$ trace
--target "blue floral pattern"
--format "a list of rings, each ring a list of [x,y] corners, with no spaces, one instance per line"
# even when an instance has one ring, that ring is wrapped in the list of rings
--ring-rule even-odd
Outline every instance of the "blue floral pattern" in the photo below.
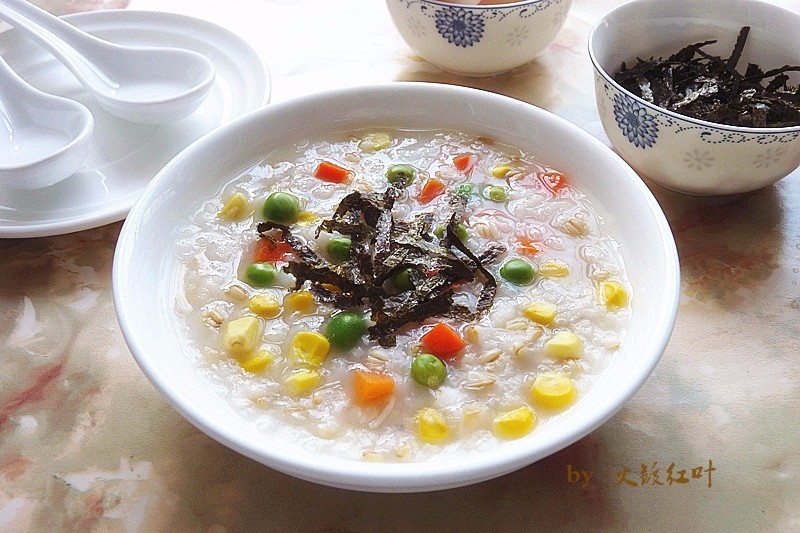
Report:
[[[754,171],[788,168],[787,173],[792,171],[791,155],[800,141],[800,128],[790,131],[744,131],[740,128],[718,124],[704,124],[694,119],[670,113],[656,106],[623,93],[596,70],[595,75],[598,109],[606,132],[612,144],[624,158],[634,157],[639,148],[654,148],[650,153],[663,154],[670,158],[671,163],[683,163],[681,172],[690,172],[691,176],[724,180],[730,168],[731,151],[741,146],[742,155],[735,154],[744,173],[745,166]],[[654,181],[660,170],[652,167],[646,168],[649,163],[642,163],[642,172],[649,173]],[[612,106],[617,128],[608,120]]]
[[[473,45],[481,40],[484,29],[484,23],[481,14],[468,11],[462,8],[445,8],[437,11],[435,17],[435,23],[437,30],[449,43],[466,48]]]
[[[449,43],[457,47],[468,48],[478,43],[484,38],[487,22],[503,20],[510,17],[515,17],[522,20],[539,15],[548,10],[552,12],[553,24],[560,25],[567,16],[571,2],[567,0],[540,0],[522,5],[508,5],[493,7],[488,6],[454,7],[443,7],[439,3],[428,0],[393,0],[409,9],[418,9],[422,15],[433,20],[436,31]],[[509,36],[508,41],[515,46],[523,46],[527,38],[527,34],[514,34]],[[415,35],[424,34],[424,29],[410,27],[410,31]]]
[[[624,95],[619,94],[614,96],[614,114],[618,125],[627,139],[637,147],[645,149],[654,145],[658,136],[659,129],[654,115],[650,115],[645,108],[641,106],[631,98]]]
[[[598,100],[598,109],[604,111],[608,102],[613,103],[615,118],[619,127],[632,144],[645,148],[654,144],[659,132],[677,133],[690,132],[696,133],[702,141],[710,145],[727,144],[744,144],[753,142],[762,145],[777,143],[781,145],[793,143],[800,138],[800,131],[793,131],[779,134],[773,133],[741,133],[726,125],[704,126],[696,124],[690,119],[684,119],[661,112],[654,105],[650,110],[653,114],[648,113],[648,108],[604,82],[603,87],[605,98]],[[635,131],[628,131],[634,128],[633,123],[638,123],[639,130],[647,130],[647,135],[640,132],[638,136]]]

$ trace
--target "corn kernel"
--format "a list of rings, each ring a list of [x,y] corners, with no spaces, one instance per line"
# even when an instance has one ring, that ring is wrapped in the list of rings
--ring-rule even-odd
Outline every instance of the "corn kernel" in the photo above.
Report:
[[[628,295],[626,290],[619,282],[613,281],[606,281],[601,284],[600,289],[602,298],[606,306],[610,308],[618,308],[625,307],[628,302]]]
[[[298,215],[295,221],[297,224],[305,226],[312,224],[316,221],[318,217],[315,213],[308,211],[301,211]]]
[[[500,415],[495,418],[493,422],[493,431],[496,436],[503,439],[517,439],[531,432],[537,423],[537,419],[535,414],[528,406],[523,406]]]
[[[449,436],[450,430],[446,422],[440,413],[434,409],[430,408],[424,408],[417,412],[416,416],[418,432],[420,439],[424,442],[435,444],[445,441]]]
[[[262,371],[273,362],[275,358],[275,354],[268,350],[260,350],[254,354],[245,357],[239,360],[240,366],[246,371],[252,373],[258,373]]]
[[[303,369],[292,372],[283,382],[289,393],[296,396],[303,395],[310,393],[318,383],[321,377],[320,373],[314,370]]]
[[[582,351],[582,344],[579,338],[573,333],[566,331],[558,331],[555,335],[544,344],[544,348],[547,355],[559,359],[569,359],[580,358]]]
[[[322,334],[315,332],[298,332],[292,341],[292,346],[293,354],[296,360],[303,363],[315,366],[319,365],[324,361],[330,350],[330,344],[327,338]]]
[[[291,292],[284,297],[284,307],[289,314],[297,310],[303,314],[312,314],[317,310],[317,305],[313,295],[310,291],[299,291],[295,292]]]
[[[556,306],[547,302],[535,302],[528,306],[524,311],[525,316],[532,321],[542,325],[548,325],[554,320],[556,313]]]
[[[534,381],[531,392],[533,401],[540,406],[553,409],[564,408],[573,402],[576,396],[576,390],[571,380],[564,374],[555,372],[540,374]]]
[[[569,275],[569,267],[565,264],[559,261],[544,261],[539,266],[539,275],[547,277],[565,277]]]
[[[368,133],[361,139],[360,146],[363,150],[372,151],[381,150],[388,147],[391,143],[391,138],[388,133],[380,132]]]
[[[218,213],[217,216],[220,218],[231,221],[239,221],[249,216],[254,210],[248,198],[242,192],[237,192],[229,199]]]
[[[260,329],[260,323],[258,319],[254,317],[248,316],[228,322],[223,333],[223,344],[228,351],[236,355],[248,353],[254,349],[258,340]]]
[[[273,318],[280,314],[281,309],[276,297],[270,293],[254,295],[249,301],[249,309],[254,313],[265,318]]]
[[[505,178],[511,169],[511,167],[506,165],[495,166],[495,167],[491,169],[491,175],[496,178],[500,179]]]

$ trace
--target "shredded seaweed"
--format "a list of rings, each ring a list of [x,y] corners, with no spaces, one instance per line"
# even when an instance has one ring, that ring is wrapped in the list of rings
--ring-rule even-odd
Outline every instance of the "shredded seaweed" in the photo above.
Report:
[[[800,71],[800,66],[787,65],[764,72],[758,65],[749,63],[743,76],[737,69],[751,28],[745,25],[740,31],[731,54],[727,59],[707,53],[704,48],[717,42],[713,40],[692,44],[664,59],[637,60],[637,64],[629,68],[623,63],[613,79],[634,94],[658,106],[683,115],[721,124],[746,127],[786,127],[800,125],[800,93],[797,86],[790,85],[787,72]]]
[[[294,250],[296,258],[288,262],[284,270],[295,277],[295,291],[306,285],[319,301],[330,303],[338,309],[368,310],[373,324],[369,327],[369,337],[385,347],[396,344],[396,332],[404,326],[435,316],[449,316],[469,320],[480,318],[491,308],[497,289],[496,280],[484,265],[493,261],[506,251],[502,245],[492,245],[476,254],[456,234],[456,227],[465,220],[466,197],[457,194],[452,196],[449,203],[450,214],[442,239],[436,239],[431,230],[434,218],[431,212],[420,213],[409,220],[395,220],[393,213],[395,202],[401,191],[393,186],[383,193],[363,194],[355,191],[343,198],[331,218],[322,222],[317,228],[315,238],[323,231],[339,234],[351,238],[351,256],[346,262],[335,264],[318,254],[301,238],[293,234],[288,226],[267,221],[258,224],[257,230],[263,238],[275,239],[277,233]],[[481,285],[476,305],[471,309],[454,301],[454,296],[472,281]],[[392,276],[407,268],[413,287],[406,290],[397,289],[389,280]]]

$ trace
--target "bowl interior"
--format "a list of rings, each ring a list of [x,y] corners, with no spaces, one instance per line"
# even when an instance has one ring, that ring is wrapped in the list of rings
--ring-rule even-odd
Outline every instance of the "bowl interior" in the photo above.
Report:
[[[634,0],[612,11],[596,26],[589,40],[589,47],[597,65],[603,69],[607,77],[612,77],[624,61],[629,66],[635,64],[637,58],[666,57],[688,45],[711,40],[718,41],[702,49],[727,60],[733,49],[740,30],[744,25],[751,27],[744,51],[736,69],[743,74],[748,63],[755,63],[765,71],[783,66],[800,64],[800,15],[773,5],[753,0],[675,0],[668,2],[660,0]],[[800,73],[789,72],[792,83],[800,82]]]
[[[453,487],[495,477],[531,463],[581,438],[614,414],[643,383],[659,359],[669,337],[677,311],[678,265],[674,242],[663,213],[640,179],[618,156],[582,130],[545,111],[510,98],[466,88],[420,83],[396,83],[388,85],[333,91],[273,105],[254,112],[201,139],[176,157],[152,182],[129,216],[119,238],[114,265],[114,298],[122,330],[136,360],[150,380],[187,419],[214,438],[256,460],[297,477],[333,486],[374,491],[418,491]],[[413,464],[379,464],[355,462],[306,452],[261,432],[235,413],[224,397],[193,368],[195,358],[179,327],[175,307],[180,281],[174,246],[176,233],[203,202],[219,192],[221,186],[262,159],[275,148],[328,131],[345,131],[379,126],[433,129],[453,129],[491,137],[537,154],[540,160],[565,172],[577,188],[588,194],[606,223],[606,230],[619,241],[633,291],[632,314],[623,347],[597,383],[569,413],[551,425],[498,451],[475,454],[452,460]]]

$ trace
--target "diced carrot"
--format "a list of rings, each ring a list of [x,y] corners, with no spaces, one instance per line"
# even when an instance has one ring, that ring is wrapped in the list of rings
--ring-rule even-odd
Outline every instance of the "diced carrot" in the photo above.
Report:
[[[445,186],[442,182],[437,179],[432,178],[427,180],[423,186],[419,196],[419,202],[423,204],[427,204],[444,192]]]
[[[288,256],[292,254],[293,250],[289,244],[280,239],[274,240],[262,237],[257,242],[254,262],[275,262],[284,260]]]
[[[351,171],[333,163],[326,161],[322,161],[318,166],[315,172],[315,177],[323,181],[335,183],[341,183],[347,180],[351,176]]]
[[[377,403],[383,400],[393,393],[395,388],[395,381],[390,375],[358,369],[352,371],[355,396],[355,401],[360,405],[367,405]]]
[[[451,327],[444,323],[438,323],[421,338],[421,343],[431,354],[444,359],[453,357],[461,350],[465,347],[465,343],[456,331],[454,331]]]
[[[457,156],[453,159],[453,163],[456,169],[464,173],[470,173],[477,160],[477,156],[471,153],[466,153]]]
[[[566,180],[564,175],[560,173],[556,172],[547,172],[539,175],[540,179],[549,190],[555,193],[566,185]]]
[[[527,237],[522,236],[517,238],[518,242],[519,243],[517,247],[521,253],[531,256],[535,255],[541,252],[542,250],[540,246]]]

